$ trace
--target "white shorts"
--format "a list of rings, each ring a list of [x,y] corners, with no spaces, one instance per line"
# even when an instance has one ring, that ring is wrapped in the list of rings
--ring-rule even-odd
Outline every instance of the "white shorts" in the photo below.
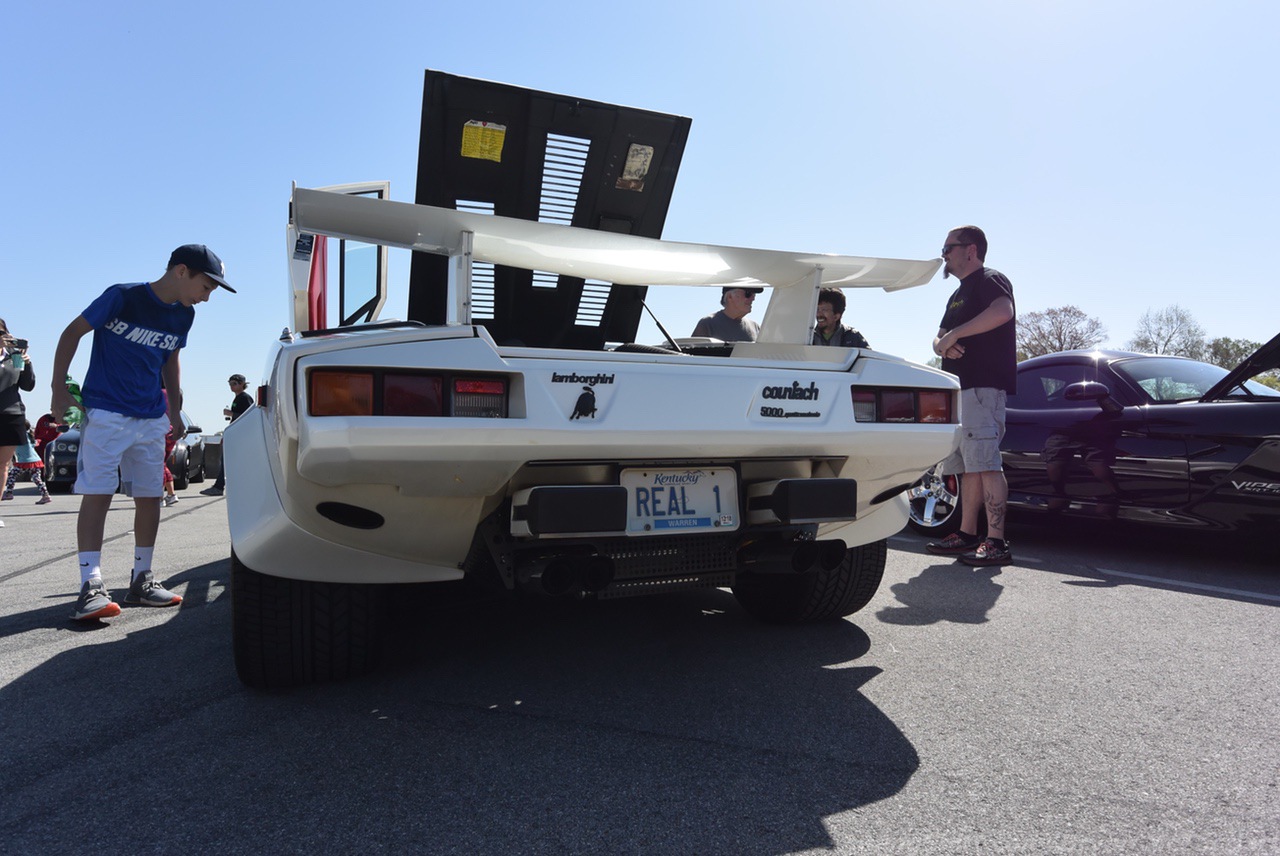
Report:
[[[81,439],[78,454],[78,473],[74,489],[80,495],[108,495],[116,493],[118,481],[125,494],[134,497],[161,497],[163,487],[165,438],[170,426],[168,415],[144,419],[95,408],[88,410],[81,428]]]
[[[961,423],[956,445],[949,457],[942,462],[942,473],[949,474],[1003,471],[999,444],[1005,433],[1005,415],[1007,394],[1004,390],[992,388],[972,388],[961,391]]]

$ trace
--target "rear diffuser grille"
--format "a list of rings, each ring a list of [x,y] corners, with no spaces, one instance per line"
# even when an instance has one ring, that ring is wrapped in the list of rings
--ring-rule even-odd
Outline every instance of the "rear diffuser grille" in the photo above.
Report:
[[[731,585],[735,576],[738,535],[734,534],[689,535],[668,537],[637,537],[622,539],[610,539],[600,544],[600,552],[614,561],[614,581],[596,595],[600,600],[697,588],[720,587]]]
[[[734,570],[736,566],[736,548],[739,536],[735,533],[731,535],[696,535],[641,537],[605,540],[600,545],[600,552],[614,561],[616,580],[623,580],[655,576],[695,574]]]
[[[597,598],[603,600],[645,595],[692,589],[728,587],[733,584],[735,577],[734,573],[724,573],[689,577],[623,581],[615,581],[607,587],[596,594]]]

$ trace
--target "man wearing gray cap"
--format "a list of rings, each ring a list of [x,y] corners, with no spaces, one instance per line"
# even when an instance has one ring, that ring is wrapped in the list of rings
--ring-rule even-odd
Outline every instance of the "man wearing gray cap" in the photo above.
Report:
[[[715,338],[726,342],[755,341],[759,334],[759,325],[745,317],[751,311],[755,296],[762,292],[763,288],[724,287],[722,291],[721,304],[722,310],[702,318],[695,327],[692,336]]]
[[[91,303],[62,333],[53,359],[52,411],[58,414],[78,405],[65,382],[81,338],[93,331],[90,364],[81,391],[84,409],[75,491],[82,495],[77,530],[81,593],[71,616],[73,620],[95,620],[120,614],[103,582],[100,565],[105,521],[118,481],[134,500],[135,561],[125,603],[159,607],[178,605],[182,599],[154,579],[151,563],[159,522],[163,484],[165,437],[171,425],[175,439],[183,437],[179,352],[194,321],[194,305],[206,301],[218,287],[235,292],[225,279],[223,262],[205,245],[189,244],[174,249],[163,277],[151,282],[112,285]]]

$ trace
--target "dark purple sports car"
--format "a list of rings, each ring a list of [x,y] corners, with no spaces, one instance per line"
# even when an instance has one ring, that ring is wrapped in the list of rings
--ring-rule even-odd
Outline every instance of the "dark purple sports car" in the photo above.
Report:
[[[1249,530],[1280,524],[1280,391],[1251,379],[1280,367],[1280,339],[1278,335],[1231,371],[1187,358],[1104,350],[1059,352],[1019,363],[1017,394],[1008,399],[1006,435],[1001,445],[1011,510],[1123,520],[1205,530]],[[934,469],[911,489],[911,527],[926,534],[943,535],[958,528],[960,518],[957,480]]]

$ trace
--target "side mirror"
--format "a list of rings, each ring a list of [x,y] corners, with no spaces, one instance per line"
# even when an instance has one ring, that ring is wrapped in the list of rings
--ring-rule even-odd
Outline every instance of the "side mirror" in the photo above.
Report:
[[[1069,384],[1064,391],[1064,399],[1070,401],[1099,401],[1110,396],[1110,390],[1105,384],[1093,381],[1086,381]]]
[[[188,434],[198,434],[203,432],[200,426],[194,424],[190,424],[187,429]]]
[[[1072,402],[1091,401],[1096,402],[1106,413],[1117,413],[1123,410],[1123,406],[1112,398],[1110,390],[1105,384],[1094,381],[1084,381],[1068,385],[1064,391],[1064,399]]]
[[[70,430],[71,426],[67,424],[60,424],[56,426],[56,431],[60,434],[64,433]]]

